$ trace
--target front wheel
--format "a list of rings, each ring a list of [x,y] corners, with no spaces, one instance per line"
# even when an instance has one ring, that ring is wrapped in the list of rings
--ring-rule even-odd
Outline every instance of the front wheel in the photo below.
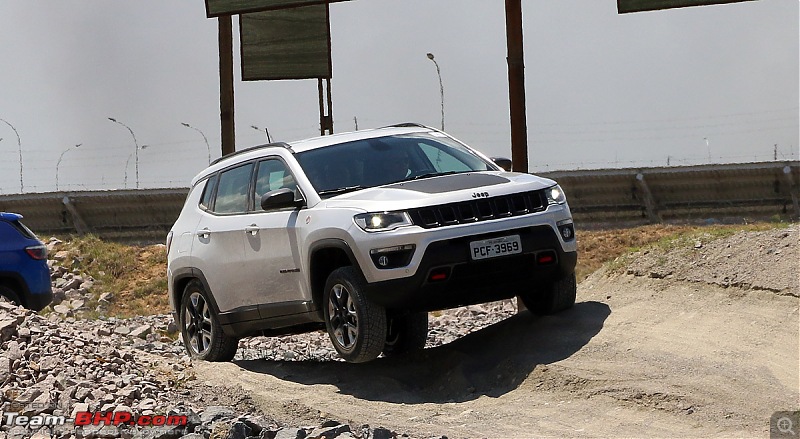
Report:
[[[519,296],[525,306],[534,314],[539,315],[550,315],[570,308],[574,306],[576,299],[576,278],[574,272],[560,280],[552,282],[541,289],[535,288]]]
[[[179,314],[182,338],[188,353],[192,358],[215,362],[230,361],[235,355],[238,345],[238,339],[225,335],[214,310],[209,300],[210,295],[199,281],[193,280],[186,285],[181,302]]]
[[[349,362],[356,363],[369,361],[375,359],[382,351],[386,339],[387,319],[385,309],[381,306],[371,302],[364,297],[366,282],[360,272],[352,267],[342,267],[333,271],[328,277],[324,292],[324,314],[327,331],[334,347],[341,357]]]

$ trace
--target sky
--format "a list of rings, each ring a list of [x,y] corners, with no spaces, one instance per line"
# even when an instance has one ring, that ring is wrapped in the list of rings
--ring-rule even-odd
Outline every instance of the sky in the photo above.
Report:
[[[523,0],[523,12],[529,167],[531,171],[669,166],[800,159],[799,101],[800,15],[797,0],[769,0],[619,15],[614,0]],[[213,159],[220,156],[219,81],[216,19],[207,19],[203,0],[3,0],[0,4],[0,194],[88,190],[137,187],[135,149],[138,144],[139,188],[184,187],[207,165],[209,149]],[[440,88],[435,66],[425,55],[432,52],[440,67],[444,91],[445,131],[490,156],[511,156],[504,6],[500,0],[354,0],[331,5],[334,132],[364,129],[411,121],[441,127]],[[265,126],[274,140],[291,141],[319,135],[319,113],[316,80],[242,82],[239,66],[238,20],[234,19],[236,149],[265,143]]]

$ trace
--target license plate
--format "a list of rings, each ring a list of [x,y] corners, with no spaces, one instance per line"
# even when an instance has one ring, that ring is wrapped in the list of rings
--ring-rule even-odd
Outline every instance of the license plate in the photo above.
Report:
[[[476,241],[470,242],[471,256],[473,260],[492,258],[505,255],[521,253],[522,249],[521,241],[519,235],[513,235],[486,240]]]

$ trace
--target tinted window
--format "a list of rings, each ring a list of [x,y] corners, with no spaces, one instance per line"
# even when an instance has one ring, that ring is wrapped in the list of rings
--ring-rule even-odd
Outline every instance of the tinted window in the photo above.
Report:
[[[206,180],[205,185],[204,191],[200,203],[200,207],[206,210],[211,209],[212,205],[213,196],[214,188],[215,188],[218,176],[216,174]]]
[[[220,173],[218,186],[213,211],[217,213],[239,213],[248,211],[249,199],[248,195],[252,173],[254,165],[250,163]]]
[[[479,171],[495,169],[467,148],[447,137],[442,137],[426,134],[392,136],[354,141],[311,150],[296,154],[297,158],[317,192],[334,191],[345,188],[380,186],[420,176],[432,176],[444,173]]]
[[[255,194],[256,204],[260,201],[261,196],[271,191],[284,188],[288,188],[294,191],[296,187],[296,182],[286,166],[281,160],[275,159],[260,162],[258,168],[256,180]]]
[[[34,233],[26,226],[22,223],[18,221],[4,221],[0,220],[0,225],[9,224],[7,225],[14,229],[24,237],[30,239],[38,239]]]

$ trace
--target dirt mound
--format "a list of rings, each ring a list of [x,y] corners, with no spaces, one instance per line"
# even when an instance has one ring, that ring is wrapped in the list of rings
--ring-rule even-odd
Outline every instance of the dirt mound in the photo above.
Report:
[[[796,225],[788,228],[755,232],[740,232],[730,236],[715,239],[711,234],[702,235],[696,239],[678,239],[660,247],[655,247],[635,253],[626,258],[628,274],[661,279],[672,279],[730,287],[771,291],[779,294],[800,297],[800,233],[800,228]]]
[[[524,313],[496,321],[495,311],[480,313],[464,312],[466,320],[497,322],[453,339],[448,335],[464,324],[447,312],[432,320],[433,339],[444,341],[421,352],[354,365],[317,357],[287,361],[278,353],[292,344],[269,346],[274,355],[221,364],[194,363],[199,380],[221,380],[241,387],[267,412],[284,422],[307,422],[323,415],[383,426],[421,438],[445,434],[450,437],[768,437],[770,418],[775,411],[796,409],[798,400],[798,324],[798,225],[776,230],[739,232],[713,229],[693,230],[686,238],[662,240],[656,246],[619,259],[580,284],[576,307],[553,316],[539,317]]]

